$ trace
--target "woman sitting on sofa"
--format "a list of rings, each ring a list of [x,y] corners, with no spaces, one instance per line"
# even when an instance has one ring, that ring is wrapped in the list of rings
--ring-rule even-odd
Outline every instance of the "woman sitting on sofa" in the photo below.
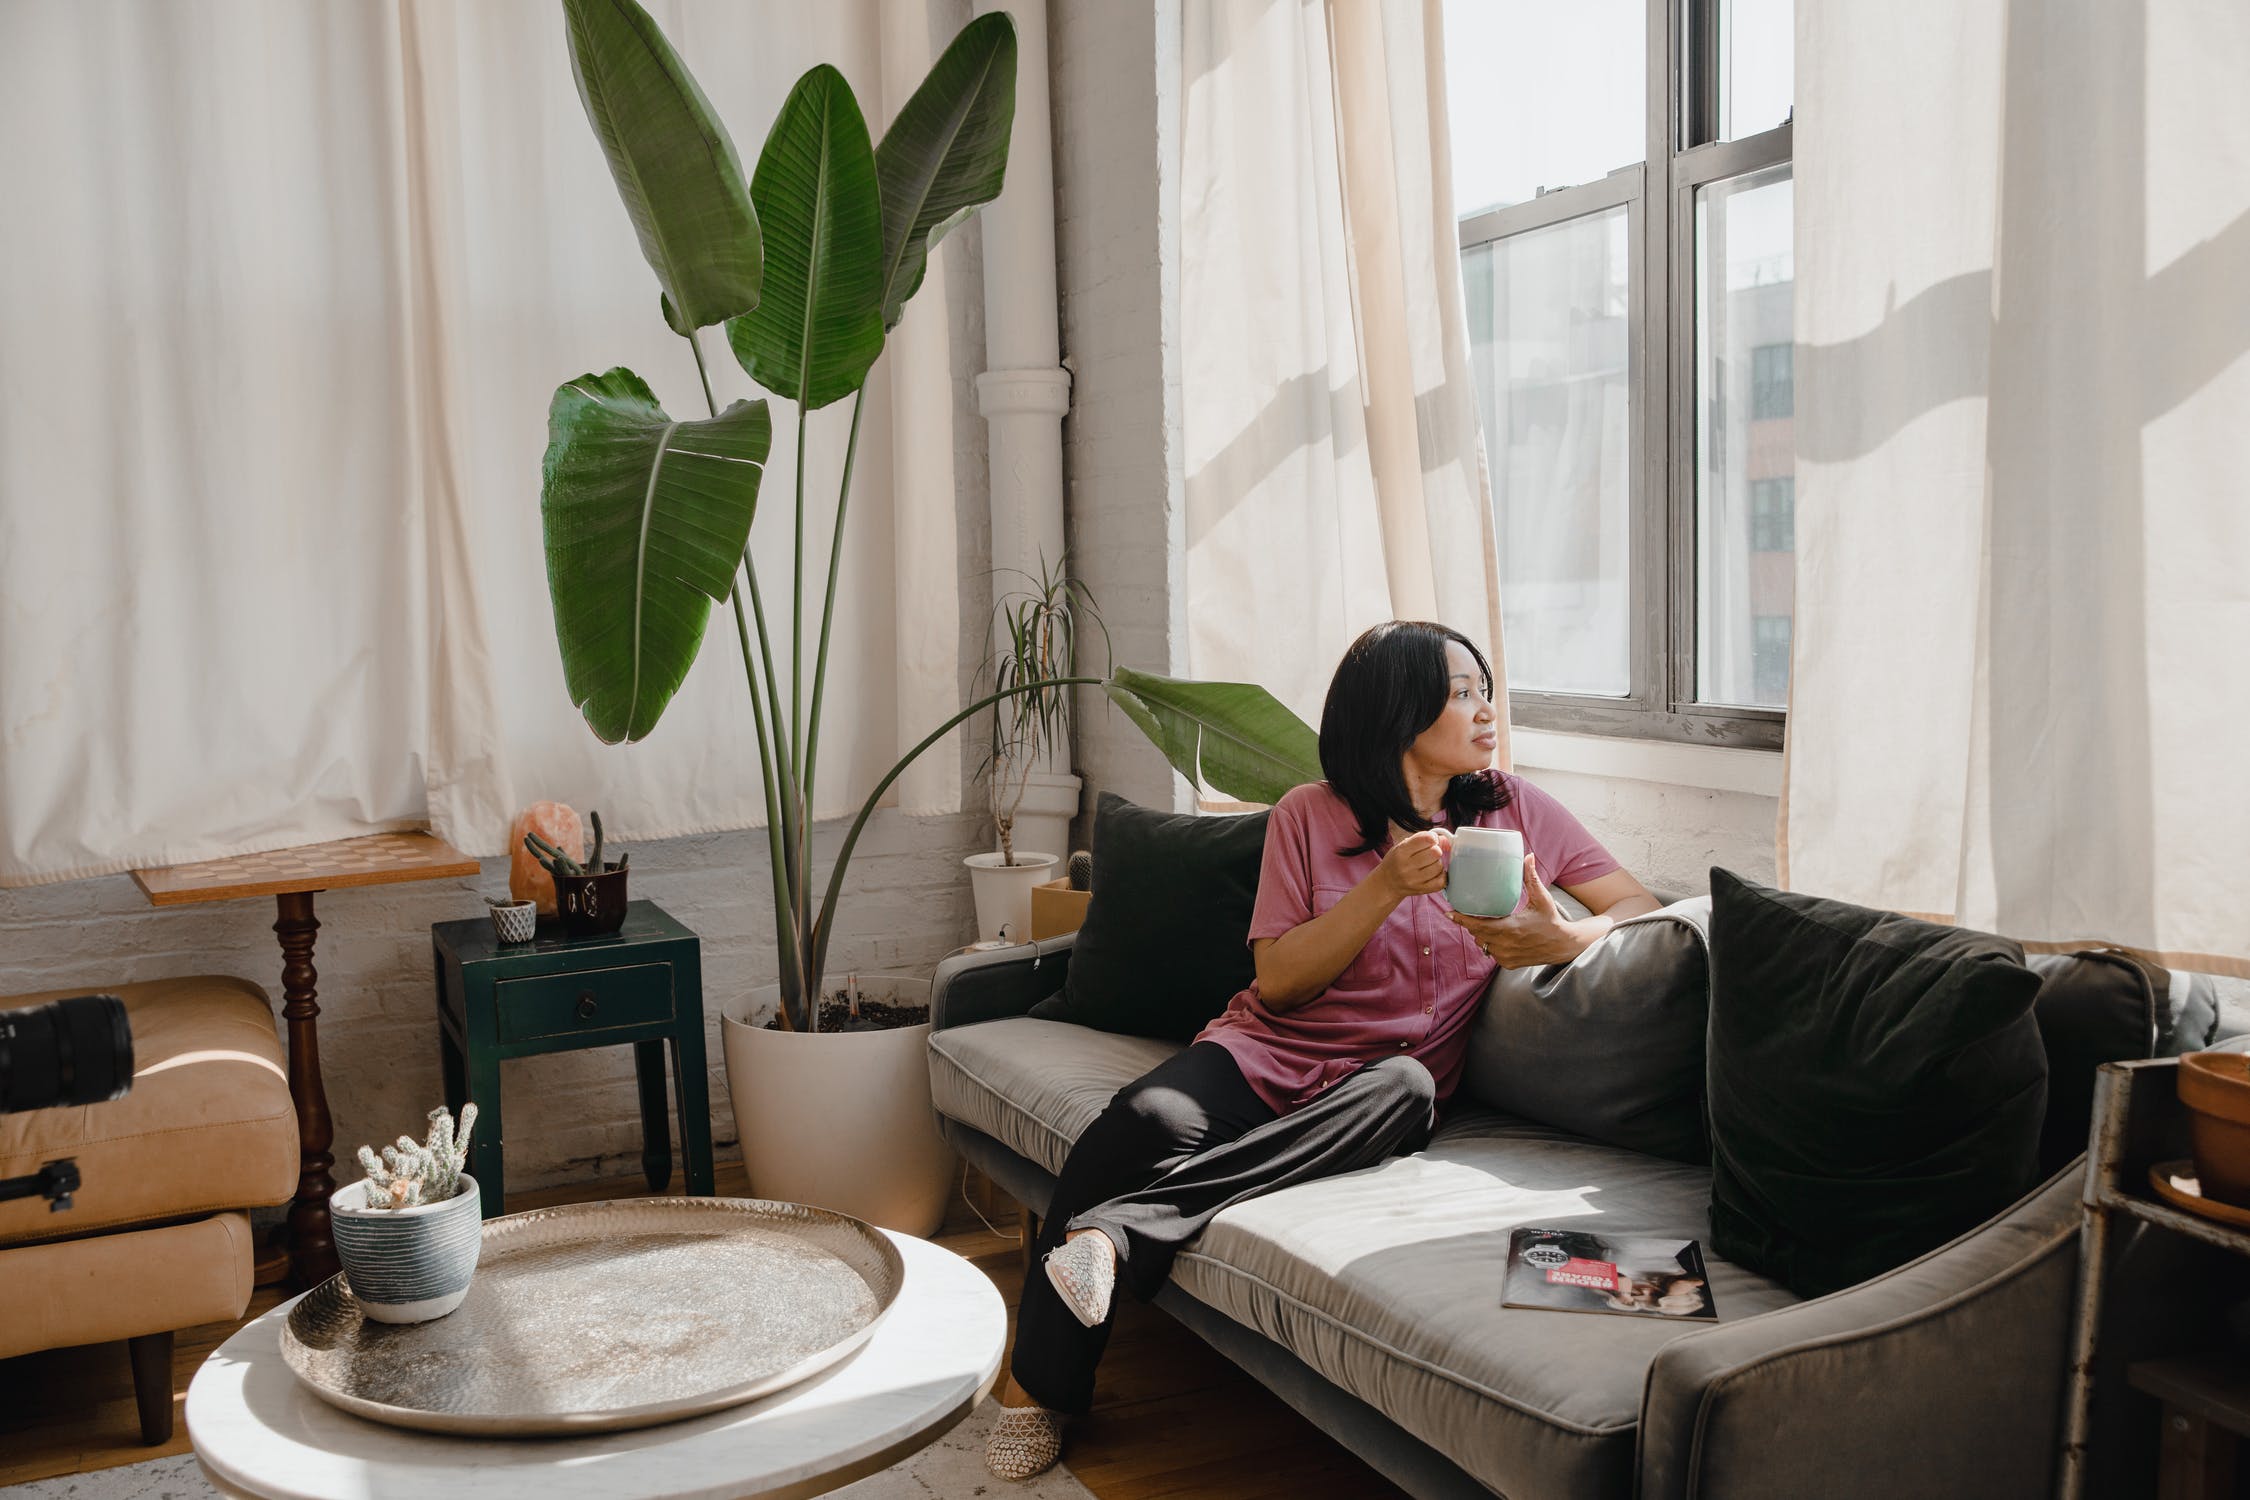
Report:
[[[1271,812],[1249,937],[1257,977],[1187,1048],[1120,1091],[1068,1154],[1020,1298],[1011,1385],[988,1446],[988,1464],[1001,1478],[1026,1479],[1056,1462],[1066,1417],[1088,1410],[1117,1283],[1145,1300],[1161,1287],[1176,1253],[1228,1205],[1307,1180],[1366,1167],[1426,1143],[1464,1065],[1471,1022],[1494,970],[1572,960],[1620,921],[1660,905],[1552,797],[1491,765],[1498,739],[1490,665],[1462,634],[1437,624],[1395,621],[1369,629],[1345,652],[1325,700],[1318,744],[1326,780],[1291,789]],[[1469,826],[1519,830],[1525,842],[1524,899],[1511,917],[1487,920],[1453,912],[1443,897],[1452,830]],[[1551,880],[1594,915],[1569,921],[1547,892]]]

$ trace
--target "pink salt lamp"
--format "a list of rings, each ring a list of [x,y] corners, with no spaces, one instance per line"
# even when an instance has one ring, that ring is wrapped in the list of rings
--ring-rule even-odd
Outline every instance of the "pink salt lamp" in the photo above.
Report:
[[[534,833],[576,860],[586,858],[585,832],[579,815],[571,807],[556,801],[534,802],[512,820],[510,835],[510,890],[513,898],[534,900],[539,915],[551,917],[557,914],[557,894],[551,877],[525,843],[526,833]]]

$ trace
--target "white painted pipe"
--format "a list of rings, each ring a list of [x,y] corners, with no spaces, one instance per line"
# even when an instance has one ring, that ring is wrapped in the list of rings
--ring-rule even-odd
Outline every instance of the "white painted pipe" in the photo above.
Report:
[[[988,419],[994,599],[1021,588],[1061,562],[1064,544],[1061,421],[1069,406],[1070,375],[1060,365],[1051,125],[1045,0],[976,0],[976,12],[1006,11],[1015,23],[1018,45],[1016,101],[1006,185],[1000,197],[981,212],[988,369],[976,381],[981,413]]]

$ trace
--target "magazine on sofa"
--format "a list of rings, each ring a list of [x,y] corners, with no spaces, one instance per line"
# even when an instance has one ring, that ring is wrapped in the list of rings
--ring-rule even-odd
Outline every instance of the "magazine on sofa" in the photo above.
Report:
[[[1716,1312],[1699,1244],[1694,1240],[1602,1236],[1586,1231],[1526,1227],[1512,1231],[1504,1289],[1504,1307],[1715,1320]]]

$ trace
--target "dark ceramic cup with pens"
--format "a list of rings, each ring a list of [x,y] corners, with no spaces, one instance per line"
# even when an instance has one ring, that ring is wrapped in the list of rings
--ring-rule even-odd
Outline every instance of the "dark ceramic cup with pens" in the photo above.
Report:
[[[573,939],[611,934],[620,929],[626,916],[629,852],[612,863],[603,860],[604,833],[599,811],[590,814],[594,837],[593,850],[583,865],[535,833],[527,832],[524,841],[553,879],[558,913],[566,936]]]

